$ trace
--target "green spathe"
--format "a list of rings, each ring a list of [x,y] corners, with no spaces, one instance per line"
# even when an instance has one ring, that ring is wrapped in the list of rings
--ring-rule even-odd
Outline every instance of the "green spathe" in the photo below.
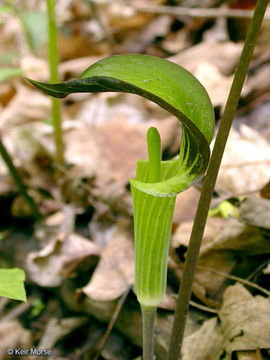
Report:
[[[135,287],[138,300],[143,307],[155,307],[159,305],[165,295],[167,276],[167,263],[171,232],[172,223],[176,197],[159,197],[147,194],[131,186],[134,212],[134,226],[135,248]]]

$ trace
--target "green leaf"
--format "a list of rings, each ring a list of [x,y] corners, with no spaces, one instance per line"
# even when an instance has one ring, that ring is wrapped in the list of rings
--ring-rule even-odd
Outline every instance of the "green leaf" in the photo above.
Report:
[[[34,316],[34,317],[39,315],[45,307],[45,305],[43,301],[39,298],[35,298],[32,304],[31,315]]]
[[[229,202],[230,201],[225,200],[225,201],[220,202],[216,207],[209,210],[208,215],[210,217],[220,216],[221,217],[226,219],[230,216],[238,218],[239,217],[239,213],[238,208]]]
[[[183,125],[183,132],[179,159],[172,160],[169,166],[162,163],[163,175],[160,182],[149,184],[133,179],[129,180],[133,186],[149,194],[160,196],[174,196],[189,186],[201,177],[205,171],[209,160],[209,143],[213,135],[214,123],[214,115],[210,100],[205,90],[198,80],[185,69],[169,61],[151,56],[135,54],[113,56],[102,60],[89,67],[78,79],[58,84],[47,84],[28,79],[31,83],[50,95],[60,98],[75,92],[125,92],[140,95],[156,103],[177,117]],[[143,168],[147,169],[146,163]]]
[[[2,82],[6,80],[15,76],[23,74],[22,73],[22,69],[18,68],[0,68],[0,82]]]
[[[146,307],[154,307],[159,305],[163,298],[166,289],[167,271],[167,263],[173,216],[175,204],[176,196],[172,197],[158,197],[144,193],[132,186],[132,192],[134,215],[135,258],[135,287],[138,300],[140,304]]]
[[[8,298],[17,300],[26,301],[26,295],[25,291],[24,286],[25,275],[23,270],[16,268],[12,268],[14,269],[0,269],[0,296],[3,296]]]

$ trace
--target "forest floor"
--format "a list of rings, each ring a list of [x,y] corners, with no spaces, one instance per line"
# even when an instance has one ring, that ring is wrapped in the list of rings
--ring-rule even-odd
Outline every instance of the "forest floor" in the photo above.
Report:
[[[26,272],[27,303],[0,297],[0,359],[34,359],[38,356],[8,356],[6,349],[11,348],[52,350],[52,355],[43,357],[54,359],[88,359],[121,360],[140,359],[142,342],[140,310],[133,289],[134,277],[133,210],[128,178],[135,178],[137,159],[147,157],[146,131],[151,126],[157,127],[161,135],[163,160],[171,158],[179,152],[181,129],[178,120],[156,105],[140,97],[121,93],[73,94],[61,101],[65,167],[60,167],[55,161],[50,98],[37,90],[24,80],[23,75],[39,81],[48,81],[49,75],[47,56],[46,1],[12,1],[0,6],[0,135],[42,216],[42,221],[35,221],[27,204],[14,183],[4,161],[0,158],[0,268],[18,267]],[[270,359],[270,68],[270,7],[264,22],[235,117],[214,192],[196,272],[183,349],[183,360],[257,360]],[[97,60],[114,54],[141,53],[168,59],[187,69],[200,80],[209,94],[215,110],[217,129],[226,102],[249,22],[248,18],[228,18],[225,12],[242,10],[248,16],[257,1],[235,1],[195,0],[173,1],[158,0],[108,1],[58,0],[56,6],[60,60],[59,73],[61,81],[74,79]],[[190,188],[177,197],[168,265],[168,282],[166,296],[158,310],[156,341],[156,359],[165,359],[178,289],[200,191],[199,186]],[[198,10],[197,15],[187,16],[194,6]]]

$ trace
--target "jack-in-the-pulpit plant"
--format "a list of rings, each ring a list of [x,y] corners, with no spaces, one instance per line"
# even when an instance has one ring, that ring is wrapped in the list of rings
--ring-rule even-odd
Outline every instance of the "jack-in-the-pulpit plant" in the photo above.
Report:
[[[164,297],[166,287],[167,267],[167,261],[171,230],[176,195],[190,186],[201,178],[206,170],[210,154],[209,145],[213,135],[214,125],[214,118],[213,109],[209,98],[204,88],[194,76],[181,67],[169,61],[151,56],[134,54],[110,56],[98,62],[88,68],[79,79],[57,84],[46,84],[31,80],[33,84],[50,95],[60,98],[75,92],[125,92],[140,95],[156,103],[177,117],[182,124],[182,134],[179,158],[167,161],[161,161],[161,150],[159,134],[155,128],[150,128],[147,135],[149,160],[138,160],[137,166],[136,179],[130,179],[133,200],[134,218],[136,268],[135,285],[137,297],[142,309],[143,319],[143,336],[144,360],[153,359],[153,338],[155,310]]]

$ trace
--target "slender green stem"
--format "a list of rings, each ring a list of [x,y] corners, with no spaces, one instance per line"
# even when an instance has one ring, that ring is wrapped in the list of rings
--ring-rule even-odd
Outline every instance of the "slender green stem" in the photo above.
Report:
[[[154,358],[154,335],[155,323],[156,307],[147,307],[141,306],[143,325],[143,360],[153,360]]]
[[[160,136],[158,131],[155,127],[151,127],[148,129],[147,136],[148,151],[149,163],[149,169],[150,167],[149,176],[149,182],[152,183],[160,181],[161,175],[161,143]]]
[[[57,30],[55,16],[55,0],[47,0],[48,20],[48,56],[50,71],[50,83],[59,83],[58,73],[59,57],[58,53],[57,36]],[[52,98],[52,115],[54,127],[54,134],[56,150],[56,160],[59,165],[64,166],[64,156],[62,132],[61,121],[61,104],[59,99]]]
[[[26,186],[24,184],[22,180],[20,175],[14,165],[12,160],[3,143],[0,137],[0,153],[8,168],[11,176],[13,177],[13,179],[17,186],[21,194],[25,199],[29,206],[33,215],[36,219],[40,219],[41,218],[41,214],[40,214],[37,206],[33,199],[27,192]]]
[[[223,115],[206,176],[204,181],[199,203],[194,222],[181,282],[180,290],[178,296],[175,315],[171,337],[169,350],[167,359],[172,360],[181,359],[180,355],[185,326],[188,309],[197,262],[203,234],[211,201],[211,199],[225,147],[235,112],[253,52],[267,5],[269,0],[258,0],[256,6],[254,14],[248,32],[238,66],[235,75]]]

